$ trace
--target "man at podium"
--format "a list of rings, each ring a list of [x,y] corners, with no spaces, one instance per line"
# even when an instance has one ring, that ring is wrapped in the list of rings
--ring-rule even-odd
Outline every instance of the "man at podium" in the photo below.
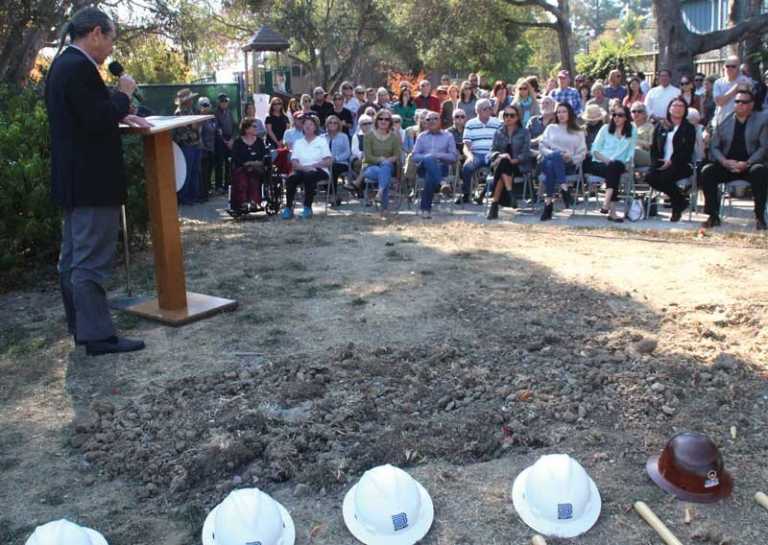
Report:
[[[140,350],[144,348],[144,342],[118,336],[111,318],[104,285],[115,255],[121,205],[124,201],[126,186],[119,122],[140,127],[151,126],[145,119],[129,114],[130,97],[136,88],[136,82],[126,74],[120,77],[116,92],[110,93],[99,72],[99,67],[112,52],[116,26],[105,13],[93,7],[86,7],[75,13],[62,31],[59,51],[51,66],[46,82],[45,99],[50,125],[52,164],[52,199],[64,209],[64,217],[59,265],[60,281],[68,328],[77,345],[85,345],[87,354],[94,355]],[[70,40],[68,47],[61,53],[67,35]]]

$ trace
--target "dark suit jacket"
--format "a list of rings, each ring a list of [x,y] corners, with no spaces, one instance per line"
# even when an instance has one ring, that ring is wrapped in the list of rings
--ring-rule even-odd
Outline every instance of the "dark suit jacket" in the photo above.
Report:
[[[128,115],[130,99],[123,93],[110,93],[96,67],[80,50],[70,47],[55,59],[51,66],[45,85],[45,100],[49,118],[51,145],[51,165],[52,199],[63,208],[83,206],[118,206],[124,201],[126,182],[120,132],[118,126],[119,120]]]
[[[684,119],[673,138],[673,154],[671,158],[672,166],[676,169],[683,169],[693,161],[693,156],[696,140],[696,128],[689,122]],[[651,148],[651,158],[652,166],[657,166],[657,162],[663,160],[665,152],[665,148],[666,138],[669,131],[659,122],[654,131],[653,140]]]
[[[765,162],[768,157],[768,127],[766,123],[766,113],[753,111],[747,120],[745,130],[745,141],[748,157],[748,163],[752,164]],[[735,129],[735,113],[731,112],[717,126],[712,136],[709,151],[711,160],[719,162],[725,159],[731,147]]]

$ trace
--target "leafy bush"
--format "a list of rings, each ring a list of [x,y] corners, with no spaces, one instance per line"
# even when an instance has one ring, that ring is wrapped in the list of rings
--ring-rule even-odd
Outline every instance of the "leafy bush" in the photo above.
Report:
[[[632,54],[637,52],[633,40],[606,40],[601,39],[589,53],[580,53],[575,57],[577,73],[584,74],[595,79],[601,79],[606,80],[611,70],[618,69],[627,75],[636,71],[632,63]]]
[[[32,268],[55,263],[60,243],[61,211],[50,199],[50,158],[48,122],[41,87],[29,86],[23,89],[0,87],[0,289],[8,288],[19,283]],[[126,138],[124,143],[128,181],[128,208],[129,230],[135,242],[145,240],[148,224],[148,212],[145,199],[142,148],[139,138]]]

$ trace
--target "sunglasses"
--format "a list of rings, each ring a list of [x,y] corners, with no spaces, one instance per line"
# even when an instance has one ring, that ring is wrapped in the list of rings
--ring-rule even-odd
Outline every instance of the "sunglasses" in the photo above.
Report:
[[[365,91],[355,91],[355,94],[362,95],[366,94],[365,93]]]
[[[736,104],[749,104],[753,102],[750,100],[735,99],[734,102]]]
[[[456,119],[466,119],[466,115],[465,115],[461,114],[463,115],[457,115],[453,116],[455,120]]]
[[[326,124],[331,125],[338,125],[339,123],[335,121],[330,121]]]
[[[518,117],[516,113],[503,113],[503,117],[506,118],[516,118]]]
[[[644,110],[631,110],[631,113],[634,114],[644,114],[647,112]]]
[[[737,68],[737,65],[731,64],[726,64],[725,67],[728,68]]]
[[[693,81],[699,82],[703,81],[703,78],[695,78],[695,80]]]
[[[428,117],[430,118],[425,118],[425,121],[428,122],[433,122],[438,121],[438,118],[436,117]]]
[[[617,118],[622,118],[626,117],[624,113],[611,113],[612,117]]]
[[[392,118],[390,117],[381,117],[377,120],[382,121],[392,121]]]
[[[364,122],[359,124],[361,125],[359,126],[369,126],[373,124],[370,122]]]

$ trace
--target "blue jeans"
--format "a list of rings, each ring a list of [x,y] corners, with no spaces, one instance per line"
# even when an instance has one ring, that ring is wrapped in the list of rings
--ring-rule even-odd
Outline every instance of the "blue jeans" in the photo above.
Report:
[[[420,164],[418,168],[418,175],[424,177],[424,188],[422,192],[420,204],[420,209],[426,211],[431,211],[433,196],[441,181],[448,173],[448,165],[433,157],[426,157]]]
[[[541,162],[541,171],[544,177],[545,196],[554,196],[557,186],[565,183],[567,174],[573,174],[575,171],[575,165],[572,163],[566,163],[560,152],[554,152],[544,157]]]
[[[369,166],[365,169],[363,175],[365,179],[376,181],[381,192],[382,202],[382,208],[386,209],[388,206],[389,188],[393,172],[393,163],[381,163],[383,164]]]
[[[184,185],[178,193],[178,198],[180,203],[186,205],[194,204],[200,198],[200,163],[201,149],[196,146],[180,146],[186,160],[187,172]]]
[[[472,162],[465,162],[462,168],[462,190],[465,197],[470,194],[472,177],[475,171],[484,166],[487,166],[487,155],[483,154],[474,154]]]

